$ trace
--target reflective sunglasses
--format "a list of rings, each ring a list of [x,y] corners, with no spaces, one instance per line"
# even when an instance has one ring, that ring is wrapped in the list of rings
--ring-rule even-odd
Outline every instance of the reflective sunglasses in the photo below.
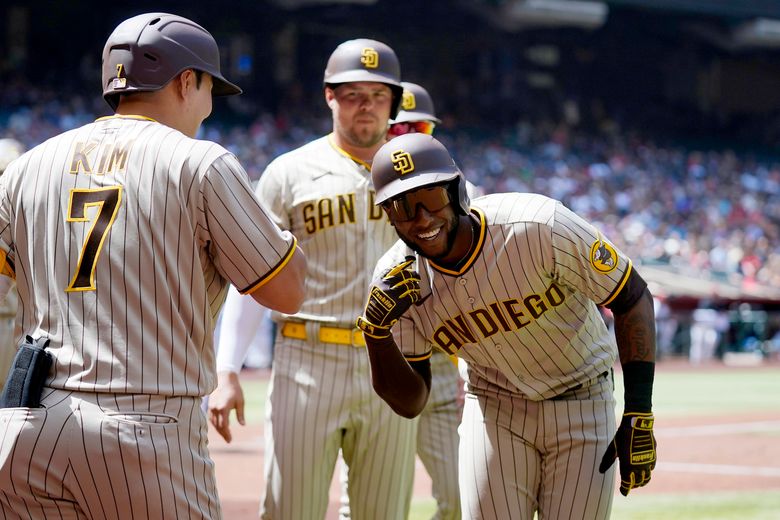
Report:
[[[432,134],[435,127],[435,123],[428,121],[415,121],[411,122],[400,122],[391,124],[388,130],[388,135],[393,136],[398,136],[410,133],[420,133],[430,135]]]
[[[439,211],[446,207],[450,202],[449,192],[446,186],[435,186],[430,188],[424,188],[409,192],[383,203],[383,207],[387,210],[392,219],[399,222],[405,222],[413,220],[416,216],[418,205],[421,205],[430,213]]]

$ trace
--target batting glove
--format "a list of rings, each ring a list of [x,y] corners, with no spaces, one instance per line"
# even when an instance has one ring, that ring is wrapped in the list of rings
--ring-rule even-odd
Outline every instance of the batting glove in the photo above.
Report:
[[[379,339],[389,337],[391,328],[411,305],[420,300],[420,275],[408,268],[416,258],[410,256],[371,282],[369,297],[364,311],[364,315],[357,318],[356,324],[366,335]]]
[[[619,467],[621,480],[620,491],[623,496],[627,496],[631,489],[641,487],[647,484],[651,478],[651,471],[656,467],[656,443],[653,433],[653,427],[654,419],[652,413],[640,413],[633,412],[624,414],[615,436],[605,453],[599,467],[600,473],[605,473],[612,465],[617,457],[619,461]]]

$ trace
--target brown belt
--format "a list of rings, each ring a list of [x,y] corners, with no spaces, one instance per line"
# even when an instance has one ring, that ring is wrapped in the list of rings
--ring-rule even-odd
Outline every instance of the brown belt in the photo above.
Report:
[[[319,325],[318,328],[318,340],[323,343],[328,343],[353,346],[356,347],[365,347],[366,343],[362,331],[356,329],[352,329]],[[297,322],[287,321],[282,324],[281,333],[283,337],[302,340],[308,339],[306,328],[306,324],[302,322]]]

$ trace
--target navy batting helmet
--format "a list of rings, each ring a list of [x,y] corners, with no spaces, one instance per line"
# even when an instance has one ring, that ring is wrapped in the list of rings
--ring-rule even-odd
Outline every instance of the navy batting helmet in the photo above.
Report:
[[[363,81],[384,83],[390,87],[393,93],[393,101],[390,117],[395,117],[400,104],[403,90],[400,80],[400,63],[393,49],[380,41],[369,39],[356,39],[343,42],[335,49],[329,58],[324,74],[324,85],[329,86],[334,86],[342,83]]]
[[[468,214],[470,201],[466,188],[466,179],[443,144],[430,135],[418,133],[408,133],[395,138],[384,144],[374,156],[371,172],[373,184],[376,191],[376,203],[381,204],[404,193],[426,186],[447,183],[452,187],[451,196],[456,208],[464,214]]]
[[[213,77],[212,95],[217,96],[234,95],[242,92],[239,87],[225,79],[221,73],[219,51],[216,41],[208,31],[191,20],[176,15],[164,13],[147,13],[127,19],[116,27],[105,44],[102,57],[102,81],[104,98],[113,109],[117,108],[120,94],[127,93],[159,90],[184,70],[191,69],[206,72]]]

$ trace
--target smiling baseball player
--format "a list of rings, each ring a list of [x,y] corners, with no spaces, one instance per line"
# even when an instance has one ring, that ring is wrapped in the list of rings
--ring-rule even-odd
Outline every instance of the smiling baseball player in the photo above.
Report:
[[[419,416],[417,440],[417,453],[431,479],[431,491],[437,505],[433,520],[459,520],[461,516],[458,482],[458,435],[457,430],[462,414],[462,382],[452,358],[442,350],[435,350],[431,357],[431,389],[427,405]],[[435,127],[442,122],[436,115],[433,99],[425,88],[418,84],[410,82],[401,82],[404,91],[400,109],[397,116],[391,120],[387,139],[411,133],[433,134]],[[467,189],[471,195],[480,189],[468,181]]]
[[[469,201],[463,176],[445,147],[430,135],[411,134],[392,139],[377,152],[371,169],[378,202],[388,214],[401,239],[378,263],[366,307],[356,324],[365,332],[375,389],[401,416],[414,417],[424,408],[430,389],[430,358],[433,347],[468,360],[466,401],[460,431],[460,489],[464,518],[557,518],[608,519],[611,511],[615,458],[619,458],[622,494],[649,482],[656,456],[651,401],[654,368],[655,336],[652,297],[628,258],[593,226],[556,201],[538,194],[500,193]],[[625,411],[616,432],[611,369],[619,354],[625,385]],[[614,312],[616,339],[610,334],[596,306],[605,306]],[[409,247],[416,252],[418,273],[411,270],[416,255],[409,256]]]

